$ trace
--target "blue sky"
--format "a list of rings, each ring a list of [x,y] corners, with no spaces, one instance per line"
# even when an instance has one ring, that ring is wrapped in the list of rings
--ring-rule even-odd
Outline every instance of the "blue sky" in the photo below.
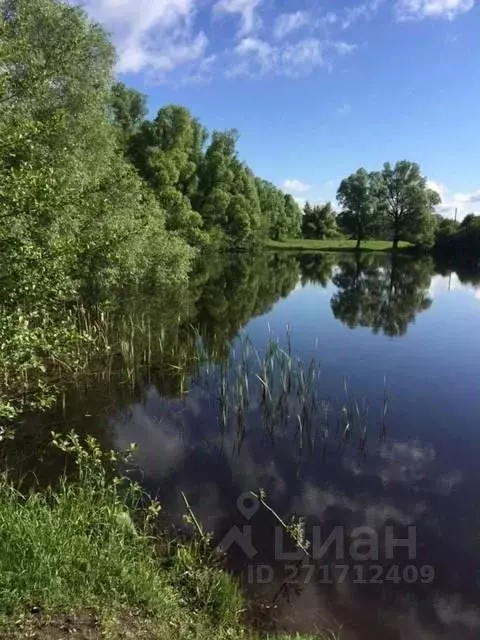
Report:
[[[378,170],[384,162],[407,158],[418,162],[443,198],[442,211],[451,216],[456,206],[460,216],[470,211],[480,212],[480,4],[474,0],[87,0],[82,3],[93,18],[102,23],[111,34],[118,51],[118,75],[126,83],[148,94],[152,113],[166,103],[180,103],[190,108],[210,129],[238,128],[240,154],[255,172],[291,192],[296,198],[322,202],[334,198],[340,180],[361,166]]]

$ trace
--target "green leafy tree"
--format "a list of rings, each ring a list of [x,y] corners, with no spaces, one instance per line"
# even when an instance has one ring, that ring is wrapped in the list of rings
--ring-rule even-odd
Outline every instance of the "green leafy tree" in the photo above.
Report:
[[[197,208],[201,215],[208,230],[218,228],[223,234],[229,244],[239,247],[243,247],[254,241],[256,234],[261,232],[262,224],[262,211],[255,177],[249,168],[239,160],[236,147],[238,136],[235,130],[224,132],[214,132],[201,167],[197,196],[195,200]]]
[[[262,217],[261,224],[261,235],[276,240],[281,240],[281,234],[285,232],[286,225],[285,222],[286,218],[285,209],[285,196],[283,192],[274,185],[267,181],[256,177],[256,182]]]
[[[443,238],[451,236],[457,232],[461,225],[456,221],[450,218],[446,218],[439,214],[435,214],[435,242],[437,243],[443,239]]]
[[[337,219],[340,228],[357,240],[356,248],[360,248],[361,241],[375,234],[378,229],[380,220],[379,205],[380,180],[378,173],[369,173],[362,168],[342,181],[337,193],[337,199],[342,209]]]
[[[61,217],[68,216],[71,207],[78,206],[85,191],[93,186],[99,172],[109,170],[104,161],[112,149],[113,143],[110,126],[105,116],[112,77],[114,52],[103,31],[88,21],[82,11],[52,0],[40,0],[34,3],[24,0],[3,0],[0,5],[0,58],[2,62],[2,97],[0,103],[0,168],[1,182],[0,203],[3,218],[10,217],[17,227],[33,224],[42,234]]]
[[[135,90],[128,87],[123,82],[117,82],[112,86],[111,101],[111,109],[114,123],[118,126],[120,142],[125,151],[128,152],[128,146],[133,136],[138,132],[148,113],[147,100],[147,96]]]
[[[137,133],[131,138],[129,149],[134,163],[141,175],[153,190],[165,214],[167,230],[177,232],[192,245],[203,244],[207,240],[203,230],[203,220],[199,213],[192,208],[192,200],[197,194],[199,168],[202,162],[202,153],[207,134],[204,128],[184,107],[170,105],[161,109],[153,122],[144,121]]]
[[[165,230],[164,213],[151,193],[119,149],[118,131],[112,119],[111,90],[114,73],[114,51],[104,31],[92,22],[81,9],[56,0],[0,0],[0,273],[2,292],[0,312],[0,369],[8,387],[2,389],[3,395],[12,394],[14,406],[24,397],[24,380],[32,381],[27,406],[47,406],[51,361],[63,362],[71,372],[78,362],[78,336],[74,320],[69,311],[82,292],[102,289],[107,297],[109,285],[125,287],[151,277],[152,282],[176,284],[184,280],[189,270],[191,251],[177,236]]]
[[[312,206],[307,202],[304,209],[302,224],[302,234],[304,238],[319,239],[324,239],[336,236],[338,233],[335,213],[331,204],[319,205]]]
[[[393,246],[396,250],[399,240],[404,240],[427,246],[431,246],[434,242],[435,226],[434,210],[436,205],[440,204],[441,200],[437,192],[428,188],[426,178],[422,175],[418,164],[404,160],[392,167],[390,163],[386,163],[381,174],[382,181],[381,198],[381,210],[385,216],[393,241]]]
[[[287,193],[284,197],[285,203],[285,215],[284,219],[279,226],[279,237],[294,238],[298,238],[301,234],[302,212],[300,207],[293,197]]]
[[[436,236],[435,252],[444,258],[448,257],[464,267],[466,262],[469,269],[477,263],[480,252],[480,216],[472,214],[468,214],[459,224],[452,221],[440,221]]]
[[[199,184],[195,201],[196,208],[201,214],[207,229],[211,230],[214,226],[224,229],[227,221],[227,210],[230,203],[234,183],[236,164],[238,160],[236,146],[238,134],[235,130],[223,132],[213,132],[211,141],[206,151],[205,157],[200,169]]]
[[[172,268],[171,258],[180,244],[165,232],[163,212],[120,152],[111,116],[111,92],[115,53],[102,29],[90,21],[82,10],[54,0],[4,0],[1,4],[0,38],[3,94],[0,104],[0,215],[4,222],[0,230],[3,258],[9,263],[13,254],[20,264],[30,264],[23,277],[31,282],[28,290],[46,293],[46,288],[51,286],[54,297],[70,290],[86,275],[105,275],[108,281],[121,279],[118,271],[123,262],[123,277],[138,277],[147,267],[145,255],[163,260]],[[145,251],[145,245],[153,236],[163,251]],[[178,265],[180,275],[185,264],[181,259]],[[43,265],[35,267],[34,257]],[[186,259],[191,253],[184,246]],[[37,280],[45,273],[42,283]]]
[[[480,219],[480,216],[476,216],[475,214],[471,213],[465,216],[459,225],[460,228],[465,228],[469,227],[473,224],[477,224]]]

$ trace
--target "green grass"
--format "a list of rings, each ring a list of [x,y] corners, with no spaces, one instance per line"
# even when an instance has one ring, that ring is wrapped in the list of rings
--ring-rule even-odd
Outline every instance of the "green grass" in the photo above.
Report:
[[[319,240],[303,239],[289,239],[284,241],[279,241],[269,240],[267,243],[267,248],[304,251],[356,251],[356,241],[344,239]],[[388,241],[370,240],[361,242],[361,251],[382,251],[384,252],[392,250],[392,242]],[[409,248],[413,245],[407,242],[399,242],[399,248],[404,250]]]
[[[78,479],[72,480],[63,477],[57,488],[22,496],[4,476],[0,486],[0,637],[15,637],[13,621],[24,619],[26,625],[33,624],[28,615],[33,606],[46,621],[64,620],[67,615],[98,619],[98,638],[121,638],[121,628],[130,628],[135,637],[148,633],[148,638],[230,638],[241,629],[243,602],[239,587],[232,578],[218,567],[206,563],[197,544],[154,545],[146,515],[155,515],[156,505],[151,503],[147,511],[141,506],[139,489],[129,484],[124,486],[117,480],[110,481],[104,467],[105,456],[92,439],[86,450],[72,434],[67,440],[59,443],[62,449],[76,456],[80,471]],[[17,637],[27,637],[23,627]]]
[[[83,445],[75,434],[66,437],[54,436],[55,445],[76,460],[78,473],[74,478],[63,476],[57,487],[22,495],[4,474],[0,480],[0,638],[50,640],[66,637],[68,631],[96,640],[165,640],[199,640],[252,638],[243,625],[244,600],[236,581],[211,560],[203,541],[179,542],[153,538],[153,524],[160,505],[146,500],[138,486],[122,480],[108,470],[108,461],[118,462],[112,452],[104,453],[92,437]]]

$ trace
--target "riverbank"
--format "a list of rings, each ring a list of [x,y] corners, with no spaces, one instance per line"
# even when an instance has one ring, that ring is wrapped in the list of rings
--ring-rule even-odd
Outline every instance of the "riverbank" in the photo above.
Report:
[[[75,460],[77,470],[73,477],[63,476],[56,487],[22,495],[4,475],[0,482],[0,638],[17,639],[57,640],[66,636],[92,640],[149,639],[198,640],[252,638],[244,623],[245,604],[238,583],[214,560],[205,540],[168,540],[155,534],[155,523],[161,506],[146,497],[138,486],[112,473],[114,466],[127,460],[109,452],[103,452],[92,437],[83,444],[73,432],[66,437],[54,436],[52,444]]]
[[[340,239],[319,240],[303,239],[290,239],[283,241],[279,241],[269,240],[266,244],[267,248],[278,250],[313,251],[327,251],[331,252],[335,251],[344,252],[357,251],[356,240]],[[370,240],[361,242],[360,250],[365,251],[372,251],[387,252],[392,251],[392,243],[388,241]],[[398,250],[406,250],[412,248],[411,244],[407,242],[399,242]]]

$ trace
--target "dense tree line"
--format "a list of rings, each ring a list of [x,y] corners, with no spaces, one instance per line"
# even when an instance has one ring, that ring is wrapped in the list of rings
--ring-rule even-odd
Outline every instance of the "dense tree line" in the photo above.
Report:
[[[474,215],[473,213],[468,215],[460,222],[437,215],[436,239],[435,244],[436,253],[464,259],[465,261],[478,260],[480,256],[480,215]]]
[[[195,257],[207,245],[246,248],[263,239],[300,235],[301,212],[294,200],[269,183],[259,180],[238,156],[236,131],[209,133],[185,108],[171,105],[164,108],[150,121],[145,96],[117,82],[114,74],[115,52],[105,32],[88,18],[82,9],[60,0],[0,0],[0,284],[2,291],[0,309],[0,370],[8,385],[0,388],[0,415],[11,415],[24,401],[25,384],[29,387],[29,398],[38,397],[41,404],[47,402],[40,386],[46,362],[63,362],[67,370],[74,371],[85,343],[79,333],[77,309],[80,299],[109,301],[117,289],[147,284],[175,287],[186,283]],[[31,381],[40,384],[37,397]]]
[[[155,194],[166,215],[167,229],[177,232],[191,245],[203,246],[213,239],[219,239],[234,247],[241,247],[270,238],[296,237],[300,234],[301,212],[293,197],[285,194],[271,183],[256,177],[246,164],[240,161],[237,150],[238,133],[234,130],[209,134],[205,127],[184,107],[172,105],[162,108],[153,121],[143,120],[145,98],[120,83],[114,87],[114,114],[126,155]]]
[[[245,247],[261,239],[300,235],[301,212],[294,200],[267,182],[258,179],[238,156],[236,131],[210,133],[185,108],[172,105],[164,107],[149,121],[146,97],[114,80],[115,53],[104,31],[89,20],[83,10],[57,0],[0,0],[0,57],[3,65],[0,80],[0,237],[3,273],[18,294],[20,289],[44,295],[49,287],[56,296],[60,288],[74,293],[80,281],[92,276],[103,283],[126,282],[148,276],[155,280],[174,282],[185,277],[194,249],[219,240],[230,246]]]

